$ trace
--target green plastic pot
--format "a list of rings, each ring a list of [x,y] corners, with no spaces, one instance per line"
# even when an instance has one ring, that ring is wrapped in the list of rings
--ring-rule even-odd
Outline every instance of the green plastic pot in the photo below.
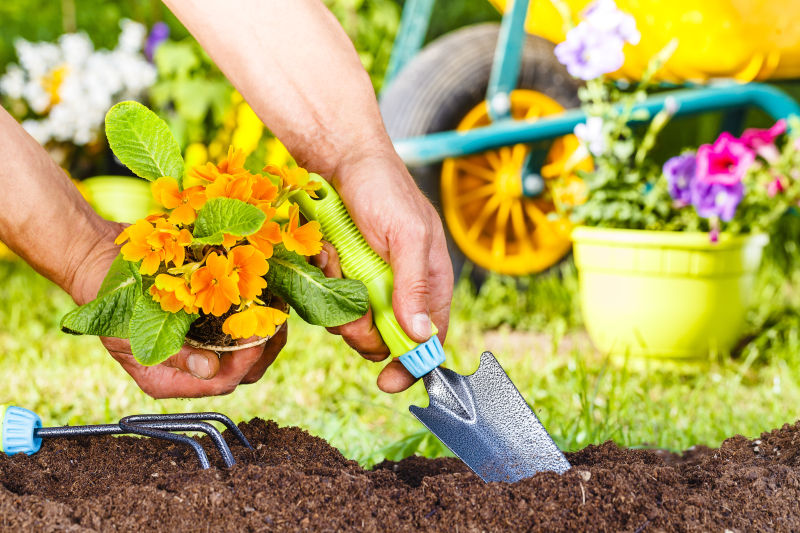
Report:
[[[705,359],[714,354],[728,352],[740,337],[754,280],[768,237],[761,234],[737,236],[722,234],[717,243],[711,243],[707,233],[667,232],[597,228],[581,226],[573,230],[574,256],[579,275],[581,306],[586,327],[595,346],[604,353],[655,358],[691,360]]]
[[[103,217],[113,221],[133,223],[149,214],[158,210],[158,206],[154,202],[150,188],[150,183],[140,178],[121,176],[96,176],[81,181],[80,185],[84,191],[91,206]]]

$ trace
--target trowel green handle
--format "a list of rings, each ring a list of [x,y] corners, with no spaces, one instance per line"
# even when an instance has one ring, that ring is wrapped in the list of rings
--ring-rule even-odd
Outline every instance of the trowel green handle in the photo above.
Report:
[[[327,181],[315,174],[311,174],[312,179],[321,183],[321,188],[316,191],[318,198],[312,198],[302,190],[294,194],[291,199],[296,201],[305,217],[319,222],[324,236],[337,250],[343,273],[347,278],[361,280],[367,287],[375,324],[393,356],[398,356],[406,368],[417,377],[424,375],[444,361],[444,353],[433,329],[430,341],[420,344],[410,339],[398,323],[392,308],[393,276],[390,266],[371,249],[352,220],[336,191]]]

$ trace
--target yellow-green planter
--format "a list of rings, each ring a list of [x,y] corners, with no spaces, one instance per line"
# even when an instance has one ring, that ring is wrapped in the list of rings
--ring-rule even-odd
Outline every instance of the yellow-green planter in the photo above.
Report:
[[[575,261],[579,273],[581,302],[584,320],[591,339],[599,350],[609,354],[678,359],[699,359],[730,350],[740,337],[756,271],[760,263],[763,249],[768,241],[767,235],[721,235],[717,243],[710,243],[708,233],[666,232],[578,227],[572,233]]]
[[[79,186],[89,202],[98,214],[110,220],[132,223],[157,210],[150,189],[150,183],[142,179],[124,176],[97,176],[80,181]]]

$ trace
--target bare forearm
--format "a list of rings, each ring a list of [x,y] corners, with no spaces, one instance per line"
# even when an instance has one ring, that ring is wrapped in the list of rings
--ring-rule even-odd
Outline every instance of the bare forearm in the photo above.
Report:
[[[166,4],[187,27],[269,128],[280,138],[300,164],[329,177],[348,158],[362,158],[369,154],[392,151],[391,144],[383,128],[373,88],[350,41],[336,20],[319,0],[240,0],[233,3],[216,0],[165,0]]]
[[[0,109],[0,196],[0,239],[42,274],[66,290],[80,303],[95,295],[87,294],[98,288],[84,287],[75,281],[76,272],[80,265],[97,253],[98,245],[113,239],[114,226],[97,215],[84,200],[65,174],[34,139],[4,110]]]

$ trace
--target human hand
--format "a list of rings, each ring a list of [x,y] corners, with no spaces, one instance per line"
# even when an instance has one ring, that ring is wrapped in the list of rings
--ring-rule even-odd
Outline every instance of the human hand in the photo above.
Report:
[[[431,320],[437,325],[439,338],[443,343],[447,332],[453,287],[453,274],[442,225],[437,212],[416,185],[402,162],[392,149],[382,153],[377,151],[367,157],[349,160],[339,165],[333,175],[333,182],[354,221],[374,251],[390,264],[394,277],[393,310],[400,325],[413,341],[424,342],[431,337]],[[329,330],[343,336],[346,342],[368,360],[383,361],[390,354],[373,323],[371,310],[364,317],[351,323]],[[415,379],[396,358],[385,367],[378,377],[378,387],[385,392],[399,392],[411,386]],[[321,254],[311,259],[329,277],[342,277],[338,256],[332,246],[326,243]]]
[[[102,342],[110,354],[133,378],[142,391],[154,398],[188,397],[199,397],[230,394],[238,385],[253,383],[259,380],[275,359],[286,342],[288,324],[284,324],[266,344],[225,353],[220,357],[215,352],[186,345],[176,354],[158,365],[145,366],[137,362],[132,354],[129,340],[101,336]],[[112,242],[123,226],[108,222],[107,234],[112,237],[98,242],[91,254],[81,259],[73,273],[69,291],[78,304],[82,304],[94,298],[113,260],[120,251]],[[257,339],[254,338],[241,340],[243,345]]]

